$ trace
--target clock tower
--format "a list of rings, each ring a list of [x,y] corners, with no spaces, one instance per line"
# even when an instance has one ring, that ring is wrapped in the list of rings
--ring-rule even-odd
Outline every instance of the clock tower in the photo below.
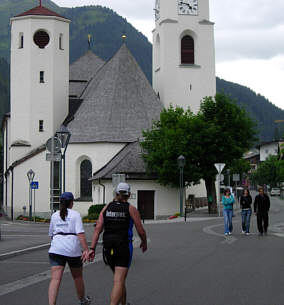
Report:
[[[209,21],[209,0],[155,0],[155,16],[156,24],[153,34],[153,87],[155,91],[159,96],[165,107],[169,107],[169,104],[181,106],[186,109],[189,107],[195,114],[199,109],[200,103],[205,96],[214,96],[216,92],[215,65],[214,32],[214,23]]]

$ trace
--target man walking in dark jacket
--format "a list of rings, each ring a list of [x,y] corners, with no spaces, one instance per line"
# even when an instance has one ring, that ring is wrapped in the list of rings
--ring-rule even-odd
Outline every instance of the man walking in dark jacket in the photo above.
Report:
[[[259,188],[259,194],[255,197],[254,204],[254,212],[257,216],[257,223],[259,234],[260,235],[267,234],[268,222],[268,214],[270,207],[270,200],[268,195],[264,194],[264,192],[263,188]]]

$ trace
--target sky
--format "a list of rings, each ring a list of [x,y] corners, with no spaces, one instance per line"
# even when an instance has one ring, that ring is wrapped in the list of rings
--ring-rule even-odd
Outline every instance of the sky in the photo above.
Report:
[[[247,1],[243,0],[239,1],[233,0],[209,0],[210,4],[210,20],[215,23],[216,75],[226,80],[244,85],[267,98],[274,104],[284,110],[284,92],[283,88],[284,72],[284,20],[283,16],[284,6],[284,0],[251,0]],[[71,7],[87,5],[101,5],[111,8],[133,25],[137,29],[141,32],[152,42],[152,31],[155,25],[153,8],[156,0],[53,0],[57,5],[65,7]],[[176,0],[166,0],[169,1],[178,1]]]

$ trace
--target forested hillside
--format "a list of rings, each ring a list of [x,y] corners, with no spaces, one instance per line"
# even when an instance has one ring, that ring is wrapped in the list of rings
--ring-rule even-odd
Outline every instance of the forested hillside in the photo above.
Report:
[[[2,58],[0,58],[0,116],[1,120],[0,121],[2,120],[3,114],[9,111],[9,87],[10,83],[9,76],[9,66],[6,60]]]
[[[85,53],[88,47],[87,35],[91,33],[92,37],[91,49],[104,60],[111,58],[121,45],[122,41],[121,37],[124,32],[127,36],[127,45],[151,83],[152,75],[152,46],[145,36],[137,30],[123,18],[112,10],[101,6],[90,6],[71,8],[61,8],[49,0],[42,0],[43,5],[59,13],[72,21],[70,25],[70,61],[72,62]],[[267,141],[274,138],[275,130],[274,120],[280,119],[284,119],[284,111],[276,107],[265,98],[257,94],[248,88],[217,78],[217,91],[222,91],[229,95],[236,100],[239,105],[243,106],[258,123],[260,132],[260,141]],[[38,5],[39,0],[0,0],[0,104],[0,111],[1,119],[3,113],[9,111],[9,69],[7,61],[9,62],[10,29],[9,22],[9,18]],[[7,60],[1,59],[2,56]]]
[[[217,92],[223,92],[229,95],[234,99],[235,99],[238,105],[244,107],[253,119],[258,122],[258,127],[260,134],[260,141],[269,141],[273,139],[277,134],[282,135],[284,131],[283,128],[283,124],[276,125],[274,121],[284,119],[284,111],[277,107],[264,97],[256,93],[250,89],[244,86],[234,83],[223,80],[217,77],[216,81],[217,87]],[[279,127],[279,132],[276,131]]]

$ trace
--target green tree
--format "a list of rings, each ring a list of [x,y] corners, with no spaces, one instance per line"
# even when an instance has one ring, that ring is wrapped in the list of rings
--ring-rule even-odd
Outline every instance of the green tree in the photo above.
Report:
[[[181,154],[186,157],[186,164],[184,170],[184,178],[186,185],[195,184],[201,179],[204,179],[207,191],[207,198],[213,198],[212,211],[216,213],[216,195],[215,184],[216,170],[213,163],[226,163],[229,167],[233,160],[241,158],[244,152],[250,148],[255,140],[255,126],[244,110],[240,108],[224,94],[216,94],[215,99],[208,97],[203,100],[199,113],[195,115],[188,110],[186,111],[179,107],[175,108],[171,107],[162,111],[159,122],[155,122],[152,129],[143,132],[144,140],[141,144],[144,151],[144,159],[150,171],[156,173],[160,183],[164,185],[178,186],[179,180],[179,170],[177,166],[177,157]]]
[[[269,156],[266,160],[259,165],[256,171],[252,174],[251,179],[256,183],[259,185],[262,185],[267,184],[271,186],[269,187],[275,187],[276,185],[277,187],[280,182],[284,182],[284,160],[279,160],[278,156]]]

